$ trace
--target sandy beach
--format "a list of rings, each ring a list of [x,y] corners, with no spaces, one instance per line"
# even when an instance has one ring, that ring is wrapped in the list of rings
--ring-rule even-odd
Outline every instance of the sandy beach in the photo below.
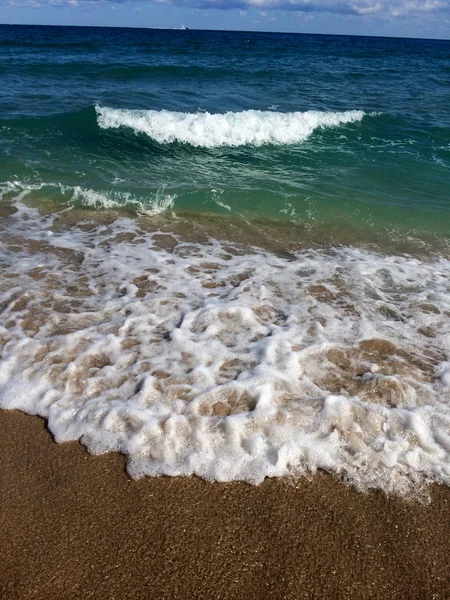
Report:
[[[17,411],[1,411],[1,525],[2,529],[0,591],[2,600],[29,599],[159,599],[219,598],[223,599],[374,598],[443,599],[449,596],[450,549],[449,488],[435,485],[431,490],[432,502],[427,505],[373,492],[365,495],[325,474],[297,481],[269,480],[257,487],[242,483],[218,484],[191,478],[148,478],[133,482],[125,475],[123,458],[116,453],[93,457],[78,443],[55,444],[40,418],[27,416]]]

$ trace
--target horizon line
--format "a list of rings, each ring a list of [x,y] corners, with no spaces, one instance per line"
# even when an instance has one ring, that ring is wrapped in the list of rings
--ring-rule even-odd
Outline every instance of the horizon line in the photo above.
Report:
[[[168,27],[139,27],[130,25],[126,26],[114,25],[82,25],[76,24],[72,25],[62,24],[38,24],[16,23],[4,23],[0,22],[0,27],[4,26],[11,27],[48,27],[77,28],[120,29],[146,30],[165,31],[183,31],[184,33],[193,31],[200,32],[218,32],[264,34],[297,35],[345,37],[357,37],[383,39],[417,40],[450,42],[450,38],[438,38],[420,37],[402,36],[380,35],[337,33],[321,33],[281,31],[234,29],[207,29],[191,27],[184,29],[180,27],[166,28]]]

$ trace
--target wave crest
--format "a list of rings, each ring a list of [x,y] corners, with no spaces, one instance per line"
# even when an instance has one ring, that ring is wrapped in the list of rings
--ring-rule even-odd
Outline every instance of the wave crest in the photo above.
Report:
[[[318,128],[336,127],[342,124],[360,121],[366,114],[360,110],[337,112],[312,111],[284,113],[271,111],[250,110],[239,112],[229,112],[222,114],[174,112],[170,111],[114,109],[96,106],[98,126],[103,129],[127,127],[138,133],[144,133],[160,144],[177,142],[199,147],[241,146],[246,145],[260,146],[266,144],[294,144],[304,141]]]

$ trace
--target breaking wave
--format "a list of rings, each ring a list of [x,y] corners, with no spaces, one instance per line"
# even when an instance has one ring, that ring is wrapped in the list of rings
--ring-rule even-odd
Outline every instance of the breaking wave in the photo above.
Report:
[[[177,195],[166,193],[164,185],[155,191],[149,191],[146,196],[138,197],[129,192],[114,190],[100,191],[78,186],[66,186],[59,183],[30,183],[18,181],[0,182],[0,202],[5,197],[12,194],[17,194],[16,198],[21,199],[33,193],[41,192],[50,195],[59,193],[69,206],[80,206],[99,210],[132,209],[138,214],[152,216],[161,214],[173,207]]]
[[[360,110],[337,112],[310,111],[285,113],[270,111],[251,110],[239,112],[229,112],[222,114],[211,114],[207,112],[188,113],[167,111],[114,109],[96,106],[98,126],[103,129],[125,127],[130,128],[136,133],[143,133],[159,143],[183,143],[198,147],[213,148],[223,146],[234,147],[248,145],[260,146],[266,144],[294,144],[305,141],[317,128],[329,128],[362,120],[366,113]]]

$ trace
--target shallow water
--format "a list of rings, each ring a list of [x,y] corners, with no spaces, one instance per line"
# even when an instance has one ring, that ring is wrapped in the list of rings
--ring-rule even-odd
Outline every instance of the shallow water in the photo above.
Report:
[[[234,241],[190,234],[183,237],[184,224],[149,220],[104,213],[98,220],[91,211],[40,214],[36,209],[16,201],[16,213],[2,219],[0,297],[2,311],[0,384],[2,406],[45,416],[57,442],[80,438],[93,453],[117,450],[127,455],[129,472],[134,476],[195,474],[222,482],[239,478],[255,484],[267,476],[293,475],[322,468],[343,475],[357,485],[405,493],[429,478],[449,483],[448,454],[450,449],[448,391],[450,385],[449,340],[450,326],[449,259],[430,254],[427,258],[377,253],[348,246],[301,248],[282,253]]]

